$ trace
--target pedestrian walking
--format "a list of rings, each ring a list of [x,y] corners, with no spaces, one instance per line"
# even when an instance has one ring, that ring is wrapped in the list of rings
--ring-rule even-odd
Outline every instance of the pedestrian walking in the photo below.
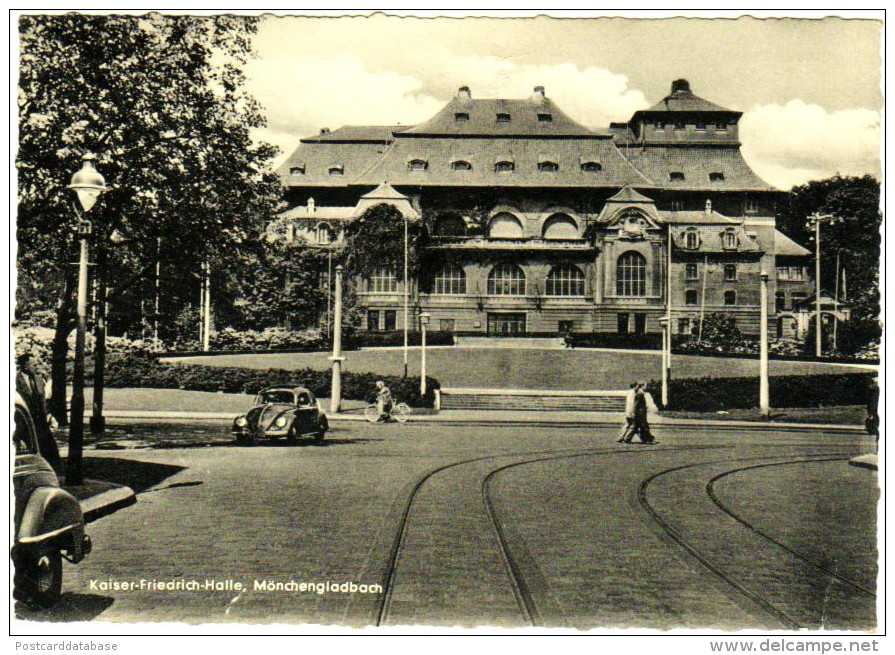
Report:
[[[648,420],[648,413],[651,408],[650,405],[654,405],[651,396],[646,390],[646,382],[638,382],[634,397],[634,431],[644,444],[650,444],[656,442],[651,432]]]
[[[635,430],[634,420],[635,400],[635,396],[638,385],[636,382],[631,383],[628,391],[625,396],[625,421],[618,439],[617,440],[618,443],[630,443]]]

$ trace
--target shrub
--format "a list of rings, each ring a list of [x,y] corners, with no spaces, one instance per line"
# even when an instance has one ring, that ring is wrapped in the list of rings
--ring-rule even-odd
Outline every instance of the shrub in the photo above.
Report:
[[[279,350],[319,351],[328,349],[328,341],[319,329],[311,329],[299,331],[271,329],[260,331],[238,331],[228,327],[215,334],[211,340],[211,349],[218,351],[246,351]]]
[[[872,373],[848,373],[844,374],[777,376],[769,377],[771,404],[776,407],[812,407],[866,404],[870,387],[876,375]],[[669,386],[669,410],[710,411],[756,408],[759,404],[759,383],[757,377],[671,379]],[[660,398],[660,387],[658,382],[652,380],[647,387],[656,399]]]
[[[132,387],[182,389],[188,390],[254,394],[266,387],[280,385],[305,386],[316,395],[326,397],[330,395],[331,385],[331,372],[308,369],[291,371],[282,369],[251,369],[232,367],[214,367],[194,365],[179,365],[160,362],[143,354],[111,356],[107,363],[105,382],[107,387]],[[439,381],[427,377],[427,393],[425,397],[419,397],[419,377],[404,378],[366,373],[342,372],[342,394],[345,399],[366,400],[375,392],[375,382],[381,379],[387,384],[398,399],[413,406],[430,407],[434,405],[434,390],[440,388]]]
[[[403,346],[405,333],[399,330],[394,331],[372,332],[357,331],[343,337],[343,345],[347,348],[352,349],[368,347]],[[427,345],[454,345],[454,333],[447,331],[426,331]],[[421,333],[417,331],[408,331],[408,345],[421,345]]]
[[[621,334],[608,332],[606,333],[572,333],[567,339],[567,343],[575,348],[604,348],[637,349],[661,349],[662,334]]]

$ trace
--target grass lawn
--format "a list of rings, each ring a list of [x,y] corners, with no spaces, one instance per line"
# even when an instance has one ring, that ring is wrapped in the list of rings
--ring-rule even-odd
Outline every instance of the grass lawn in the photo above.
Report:
[[[437,379],[446,387],[526,388],[543,389],[625,389],[631,381],[657,379],[661,376],[659,353],[641,354],[585,350],[485,349],[448,347],[429,349],[427,353],[427,374]],[[330,369],[329,353],[267,354],[206,356],[172,359],[175,363],[254,368],[311,369]],[[749,377],[758,375],[758,361],[750,359],[718,358],[679,355],[672,358],[672,375],[679,377]],[[401,349],[348,351],[343,371],[370,372],[386,375],[401,375],[403,371],[403,356]],[[866,371],[870,368],[822,363],[770,361],[770,375],[807,375]],[[419,348],[410,350],[409,373],[418,376],[420,368],[420,352]]]
[[[772,408],[770,416],[766,419],[762,417],[758,409],[733,409],[722,413],[714,412],[665,411],[661,415],[673,418],[687,418],[712,420],[755,421],[786,422],[849,425],[864,425],[866,410],[865,406],[839,406],[837,407],[802,408]]]

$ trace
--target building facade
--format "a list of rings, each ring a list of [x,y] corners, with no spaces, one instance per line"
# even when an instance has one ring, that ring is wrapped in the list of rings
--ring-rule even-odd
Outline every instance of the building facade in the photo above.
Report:
[[[412,328],[420,311],[431,314],[431,329],[497,335],[581,332],[640,334],[660,332],[659,317],[670,311],[674,334],[693,334],[702,316],[719,311],[733,316],[744,335],[758,334],[761,271],[769,273],[769,324],[780,337],[796,336],[792,313],[813,291],[809,268],[811,253],[776,230],[774,212],[783,194],[760,179],[741,156],[737,125],[742,114],[694,96],[686,80],[676,80],[667,98],[606,130],[591,130],[570,119],[538,86],[527,99],[474,99],[466,86],[431,120],[416,126],[347,126],[304,139],[279,171],[290,207],[277,220],[288,240],[302,239],[322,247],[339,248],[344,225],[377,203],[393,204],[408,221],[424,221],[431,237],[429,254],[436,263],[430,279],[409,281]],[[369,330],[403,329],[404,288],[397,271],[383,268],[365,280],[357,280],[357,296]]]

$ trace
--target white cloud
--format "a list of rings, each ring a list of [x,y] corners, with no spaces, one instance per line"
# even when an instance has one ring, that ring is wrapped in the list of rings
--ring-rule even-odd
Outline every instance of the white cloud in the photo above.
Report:
[[[759,175],[769,182],[783,189],[815,179],[820,179],[837,174],[880,174],[880,114],[869,109],[851,109],[829,112],[819,105],[807,104],[800,100],[791,100],[786,105],[770,104],[757,106],[745,113],[740,122],[740,135],[743,146],[743,154]]]

